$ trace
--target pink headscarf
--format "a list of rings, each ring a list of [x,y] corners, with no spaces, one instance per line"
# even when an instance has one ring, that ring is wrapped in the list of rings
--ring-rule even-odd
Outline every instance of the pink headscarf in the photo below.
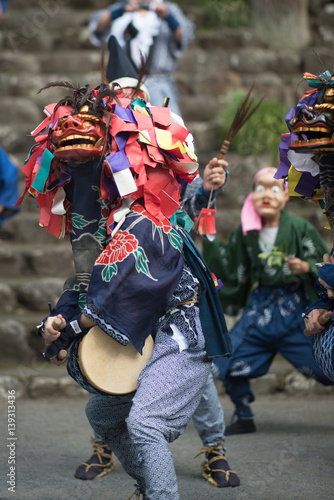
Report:
[[[253,190],[247,197],[243,205],[241,212],[241,222],[243,234],[246,235],[247,232],[253,230],[258,230],[258,231],[262,229],[262,221],[260,216],[255,209],[253,203]],[[253,187],[258,177],[274,169],[273,167],[265,167],[256,173],[253,179],[252,185]]]

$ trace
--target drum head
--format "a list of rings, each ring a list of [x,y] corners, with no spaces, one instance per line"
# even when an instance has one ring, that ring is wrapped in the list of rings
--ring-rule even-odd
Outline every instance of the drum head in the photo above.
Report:
[[[94,326],[81,340],[78,349],[78,361],[79,367],[83,375],[92,386],[104,392],[115,395],[127,394],[136,390],[137,386],[137,381],[140,373],[149,360],[153,350],[154,344],[153,338],[150,335],[146,340],[142,355],[136,350],[131,342],[125,346],[120,344],[101,330],[98,326]]]

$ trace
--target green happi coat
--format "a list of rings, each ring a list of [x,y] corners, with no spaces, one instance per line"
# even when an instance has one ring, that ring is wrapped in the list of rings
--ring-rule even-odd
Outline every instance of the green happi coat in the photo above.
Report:
[[[283,210],[278,231],[273,249],[269,253],[261,252],[258,241],[260,232],[253,230],[244,235],[242,231],[241,225],[229,235],[228,243],[222,243],[217,238],[212,242],[205,240],[203,246],[203,255],[211,271],[223,281],[224,287],[219,293],[225,314],[236,315],[246,306],[248,297],[251,290],[258,286],[279,287],[284,287],[294,290],[304,287],[307,298],[311,303],[318,298],[313,289],[317,276],[317,268],[315,263],[322,261],[323,255],[328,249],[319,233],[312,224],[302,218],[296,217]],[[287,260],[291,255],[308,262],[310,266],[310,272],[306,274],[294,275],[289,271]]]

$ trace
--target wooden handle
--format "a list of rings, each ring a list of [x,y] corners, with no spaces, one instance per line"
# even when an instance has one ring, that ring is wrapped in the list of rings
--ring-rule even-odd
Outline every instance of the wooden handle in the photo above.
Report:
[[[219,159],[223,159],[224,155],[226,154],[228,150],[230,145],[230,141],[229,141],[225,139],[220,149],[219,153]]]
[[[52,325],[55,330],[57,330],[60,328],[62,321],[60,318],[56,317],[54,320]],[[57,355],[58,359],[62,360],[66,358],[67,358],[67,352],[65,349],[61,349],[58,353]],[[52,342],[45,342],[47,346],[48,346],[52,345]]]
[[[325,326],[331,319],[331,317],[329,313],[324,313],[319,317],[318,322],[323,326]],[[308,336],[312,335],[312,333],[305,329],[304,332],[305,335]]]
[[[61,326],[62,320],[60,318],[56,317],[53,322],[53,325],[52,325],[55,330],[59,330],[60,326]]]
[[[57,357],[58,357],[59,361],[60,360],[66,359],[68,354],[67,350],[63,349],[61,349],[58,353]]]
[[[162,107],[168,107],[169,105],[170,98],[166,96],[164,99]]]
[[[319,318],[319,320],[318,320],[321,325],[324,326],[328,323],[331,318],[330,314],[328,313],[323,313]]]

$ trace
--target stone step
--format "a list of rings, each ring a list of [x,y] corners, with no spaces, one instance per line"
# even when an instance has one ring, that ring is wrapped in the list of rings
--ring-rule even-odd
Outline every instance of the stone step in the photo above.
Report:
[[[82,42],[87,45],[88,38],[87,35],[83,37],[80,33],[82,29],[86,34],[89,18],[92,11],[83,10],[75,11],[68,7],[57,7],[57,2],[53,2],[54,9],[53,14],[42,9],[30,8],[24,8],[23,13],[12,9],[2,25],[1,39],[3,48],[11,50],[16,54],[22,52],[37,52],[55,51],[59,48],[71,47],[75,48],[79,48],[83,46]]]
[[[79,10],[85,9],[94,10],[103,9],[107,7],[112,3],[108,0],[57,0],[55,3],[51,0],[29,0],[29,7],[32,8],[39,9],[47,11],[53,9],[59,9],[63,10],[66,6],[70,5],[72,9]],[[10,6],[10,13],[17,11],[24,12],[27,8],[27,4],[26,0],[15,0]],[[188,4],[190,0],[186,0]]]
[[[55,244],[39,244],[35,245],[32,241],[21,246],[13,244],[0,245],[0,275],[2,279],[10,278],[31,277],[67,277],[74,273],[73,259],[70,244],[62,243],[55,241]]]
[[[44,340],[37,334],[37,327],[41,322],[49,313],[47,303],[45,309],[39,312],[25,311],[19,310],[15,313],[0,314],[0,341],[2,348],[0,354],[0,363],[3,368],[15,367],[15,371],[21,372],[19,376],[24,378],[30,374],[25,369],[35,368],[41,363],[45,363],[43,356],[45,348]]]
[[[84,74],[91,71],[100,71],[101,61],[102,49],[91,46],[89,50],[77,50],[71,47],[71,50],[59,49],[52,55],[52,59],[48,53],[20,53],[14,58],[11,50],[2,50],[0,56],[0,66],[2,70],[7,72],[7,75],[2,75],[2,81],[7,76],[17,75],[19,78],[23,73],[27,72],[36,77],[35,83],[36,91],[38,90],[37,86],[40,81],[43,83],[39,78],[45,75],[58,75],[57,81],[61,80],[62,75]],[[23,86],[25,82],[20,81],[13,79],[12,83]],[[63,62],[70,59],[68,63]]]
[[[42,358],[36,359],[31,363],[27,363],[27,354],[22,361],[7,361],[1,359],[0,380],[0,397],[7,398],[7,390],[15,388],[17,398],[26,397],[36,398],[55,397],[59,396],[73,398],[82,397],[87,399],[88,393],[82,389],[68,376],[65,365],[58,367],[45,362]],[[334,393],[334,386],[326,387],[312,379],[308,379],[295,370],[292,365],[276,356],[268,374],[251,381],[251,386],[255,396],[266,396],[284,392],[288,395],[299,398],[317,395],[332,397]],[[225,390],[220,381],[215,381],[218,393],[222,397],[226,396]]]
[[[75,11],[74,14],[78,14],[77,10],[78,11],[87,10],[94,12],[100,9],[104,9],[110,6],[114,2],[109,0],[58,0],[55,2],[51,0],[29,0],[29,8],[39,9],[43,10],[47,12],[52,10],[56,10],[61,9],[62,11],[69,6]],[[17,11],[24,12],[27,8],[27,0],[15,0],[10,6],[10,13]],[[182,7],[186,6],[188,8],[194,4],[193,0],[182,0]]]
[[[34,245],[45,244],[58,246],[60,244],[68,247],[67,239],[58,240],[55,236],[47,231],[47,229],[39,226],[39,211],[35,206],[33,211],[27,211],[24,209],[17,214],[6,221],[5,222],[2,227],[2,231],[7,233],[5,237],[1,238],[1,233],[0,231],[1,246],[6,246],[14,244],[22,245],[22,244],[34,242]]]
[[[42,312],[48,311],[48,302],[54,308],[62,292],[65,279],[65,277],[60,278],[40,278],[36,279],[26,278],[2,278],[0,285],[0,314],[14,314],[15,317],[24,317],[28,313],[37,311]]]

